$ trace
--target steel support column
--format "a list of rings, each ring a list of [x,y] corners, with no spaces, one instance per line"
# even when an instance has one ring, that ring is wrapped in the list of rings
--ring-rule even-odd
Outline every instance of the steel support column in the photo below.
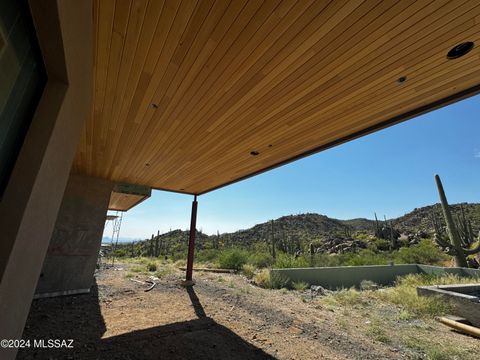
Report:
[[[195,195],[192,203],[191,220],[189,240],[188,253],[187,261],[186,278],[187,283],[192,281],[193,264],[195,245],[196,230],[197,208],[197,195]]]

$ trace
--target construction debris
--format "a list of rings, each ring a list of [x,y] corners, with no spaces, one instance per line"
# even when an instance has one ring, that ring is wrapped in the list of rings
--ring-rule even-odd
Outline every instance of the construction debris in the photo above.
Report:
[[[150,291],[157,285],[157,284],[160,279],[157,277],[153,276],[149,276],[145,281],[141,281],[136,279],[130,278],[131,281],[144,285],[148,285],[149,287],[143,291],[147,292]]]
[[[445,317],[438,317],[437,320],[442,323],[456,330],[467,334],[473,336],[480,338],[480,328],[462,323]]]

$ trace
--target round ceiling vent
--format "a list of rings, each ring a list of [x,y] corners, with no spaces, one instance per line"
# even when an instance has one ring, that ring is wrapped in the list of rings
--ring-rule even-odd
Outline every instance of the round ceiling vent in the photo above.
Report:
[[[468,41],[457,45],[450,50],[447,55],[448,60],[449,59],[456,59],[461,57],[465,55],[472,50],[474,46],[473,42]]]

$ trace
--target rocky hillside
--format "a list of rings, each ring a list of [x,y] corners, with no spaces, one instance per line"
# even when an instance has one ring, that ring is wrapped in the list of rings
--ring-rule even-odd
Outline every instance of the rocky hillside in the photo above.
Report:
[[[442,211],[440,204],[436,204],[419,208],[415,208],[412,212],[393,220],[394,226],[402,232],[416,232],[420,230],[426,231],[428,232],[433,231],[432,214],[436,214],[437,218],[443,223]],[[455,204],[450,206],[455,217],[461,214],[461,209],[463,208],[466,218],[472,222],[473,227],[476,231],[480,230],[480,204],[476,203],[463,203],[459,204]]]
[[[218,248],[234,246],[251,246],[270,243],[272,232],[272,228],[278,249],[283,251],[292,252],[307,247],[310,243],[314,243],[320,248],[324,247],[333,248],[345,246],[359,248],[356,243],[359,233],[365,236],[374,235],[375,220],[361,218],[346,220],[341,220],[314,213],[290,215],[256,225],[251,228],[234,232],[208,236],[202,233],[197,234],[197,248]],[[415,209],[409,213],[395,219],[390,219],[396,231],[408,239],[417,238],[419,233],[424,234],[420,237],[428,236],[433,230],[431,215],[436,213],[438,221],[443,222],[440,204]],[[179,251],[185,251],[188,243],[188,231],[174,230],[159,236],[158,245],[161,253],[172,254]],[[475,232],[480,230],[480,203],[465,203],[452,205],[454,215],[460,214],[462,207],[467,218],[471,220]],[[149,241],[140,241],[135,246],[139,253],[148,253],[155,246]],[[379,220],[384,217],[378,213]]]
[[[273,232],[276,238],[282,239],[285,238],[298,238],[298,241],[309,239],[316,239],[320,236],[328,234],[335,234],[348,236],[354,228],[347,223],[341,220],[330,218],[324,215],[310,213],[304,214],[284,216],[273,221]],[[255,226],[249,229],[243,230],[228,234],[221,234],[227,236],[232,243],[237,244],[250,244],[257,241],[265,241],[271,237],[272,231],[272,221],[255,225]]]
[[[313,240],[327,236],[335,235],[349,237],[354,233],[359,231],[373,234],[375,221],[369,219],[361,218],[346,220],[342,220],[326,217],[328,216],[312,213],[284,216],[273,221],[273,230],[277,238],[292,236]],[[432,214],[437,214],[438,221],[443,222],[440,204],[437,204],[428,206],[414,209],[413,211],[395,219],[389,219],[398,231],[405,234],[416,233],[419,231],[433,232]],[[266,222],[256,225],[249,229],[238,231],[227,235],[235,242],[249,243],[253,241],[266,239],[271,236],[272,222]],[[477,232],[480,228],[480,204],[476,203],[465,203],[452,205],[453,214],[460,214],[463,206],[466,217],[471,220]],[[379,220],[383,219],[382,215],[378,214]]]

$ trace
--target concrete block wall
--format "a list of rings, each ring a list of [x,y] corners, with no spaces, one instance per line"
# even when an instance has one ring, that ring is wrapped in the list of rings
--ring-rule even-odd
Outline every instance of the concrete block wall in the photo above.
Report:
[[[53,233],[37,286],[35,297],[63,295],[88,292],[93,282],[93,276],[100,247],[113,183],[106,180],[76,175],[71,175],[66,188]]]

